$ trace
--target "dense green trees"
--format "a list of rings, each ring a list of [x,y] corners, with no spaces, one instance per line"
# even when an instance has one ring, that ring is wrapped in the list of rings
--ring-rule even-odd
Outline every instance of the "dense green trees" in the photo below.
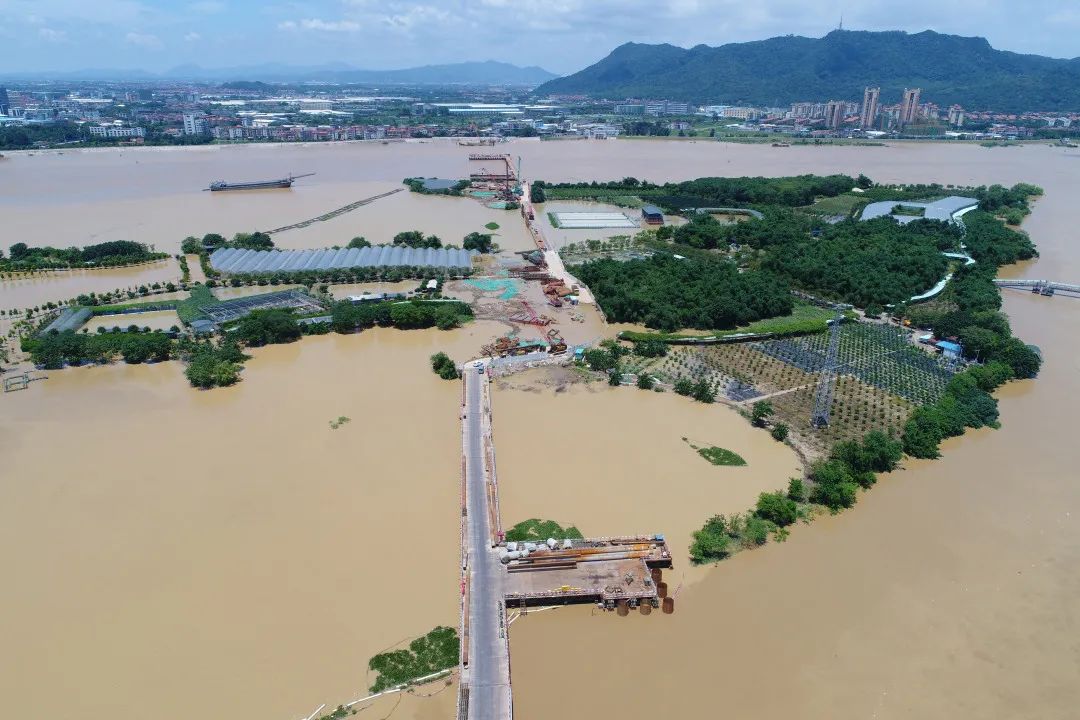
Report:
[[[751,418],[752,424],[758,427],[764,427],[767,423],[769,418],[774,412],[772,404],[767,400],[763,400],[754,403],[752,407]]]
[[[331,327],[335,332],[346,333],[375,326],[395,326],[404,329],[436,327],[447,329],[457,326],[461,318],[473,315],[471,307],[465,303],[457,302],[437,302],[413,301],[394,301],[353,304],[347,301],[337,302],[331,308]]]
[[[482,253],[491,253],[493,248],[492,235],[476,232],[472,232],[465,236],[463,240],[462,248],[466,250],[476,250]]]
[[[725,518],[720,515],[715,515],[706,522],[701,530],[695,531],[692,535],[692,543],[690,549],[690,555],[693,562],[702,563],[722,559],[729,555],[731,540],[727,532],[727,524]]]
[[[819,461],[810,467],[810,477],[815,482],[810,496],[810,500],[834,510],[850,507],[855,503],[857,494],[858,485],[855,481],[850,467],[841,460],[834,460]]]
[[[62,333],[49,333],[23,342],[23,348],[30,353],[31,361],[48,369],[58,369],[68,365],[78,365],[90,362],[108,362],[118,357],[131,364],[167,360],[173,355],[174,341],[169,335],[159,332],[114,332],[90,334],[67,331]]]
[[[907,454],[921,458],[935,458],[939,456],[939,443],[946,438],[963,434],[966,428],[979,428],[987,425],[996,426],[998,415],[997,400],[989,393],[1014,375],[1012,369],[1006,362],[996,361],[980,367],[974,367],[953,377],[950,381],[943,396],[937,403],[920,407],[910,416],[905,426],[903,436],[903,449]]]
[[[0,270],[12,271],[57,268],[83,267],[87,266],[108,267],[137,263],[167,258],[168,254],[155,252],[146,244],[121,240],[89,245],[82,248],[74,247],[63,249],[48,246],[38,247],[30,247],[24,242],[17,242],[10,246],[8,259],[0,259]]]
[[[296,317],[291,311],[282,309],[255,310],[238,322],[235,333],[238,340],[249,346],[259,346],[291,342],[301,337],[301,330],[296,321]]]
[[[184,254],[200,254],[204,249],[202,241],[198,238],[193,236],[188,236],[181,242],[181,252]]]
[[[601,192],[605,196],[616,194],[638,197],[676,211],[687,208],[712,207],[781,206],[793,207],[808,205],[821,196],[832,197],[851,190],[855,183],[854,179],[846,175],[818,176],[814,174],[780,178],[748,177],[709,177],[675,183],[656,184],[631,178],[608,182],[544,184],[548,191],[568,191],[577,196],[586,196],[591,192]]]
[[[441,240],[435,235],[424,236],[422,232],[417,230],[400,232],[395,235],[392,242],[395,245],[404,245],[413,248],[436,248],[441,247]]]
[[[351,239],[346,248],[353,249],[360,249],[371,246],[371,243],[361,236],[358,236]]]
[[[669,254],[659,253],[648,259],[623,262],[606,259],[594,261],[574,268],[573,272],[591,289],[610,319],[620,322],[639,322],[651,327],[670,331],[682,328],[727,329],[762,319],[790,313],[793,305],[787,286],[771,274],[756,272],[739,273],[734,265],[724,260],[705,257],[678,259]]]
[[[668,344],[660,340],[642,340],[634,343],[634,347],[633,351],[636,356],[653,358],[658,357],[665,357],[668,353]]]
[[[180,343],[180,354],[188,363],[185,374],[191,386],[204,389],[233,385],[238,381],[242,364],[248,357],[242,351],[234,339],[228,338],[216,345],[210,340],[193,341],[187,340]]]
[[[958,245],[960,232],[949,224],[923,220],[901,225],[888,217],[867,221],[848,221],[825,227],[817,238],[807,234],[793,240],[776,243],[775,236],[762,263],[763,267],[790,279],[797,286],[862,307],[873,304],[883,305],[903,301],[932,287],[947,271],[948,261],[941,253]],[[776,220],[767,218],[763,221],[750,221],[747,225],[772,223]]]
[[[1037,253],[1033,244],[1026,234],[1008,228],[990,213],[980,210],[967,213],[963,218],[966,229],[964,241],[971,256],[980,263],[996,267],[1022,260],[1033,258]]]
[[[438,352],[430,357],[432,371],[444,379],[448,380],[452,380],[460,378],[461,374],[453,360],[443,352]]]
[[[780,528],[794,523],[798,515],[797,503],[782,492],[760,493],[755,512],[762,519],[772,522]]]
[[[530,186],[530,201],[533,203],[542,203],[546,202],[545,185],[544,181],[540,180],[533,182]]]

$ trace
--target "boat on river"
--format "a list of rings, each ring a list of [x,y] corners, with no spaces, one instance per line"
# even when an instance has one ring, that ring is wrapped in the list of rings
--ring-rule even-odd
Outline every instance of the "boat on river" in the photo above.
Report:
[[[211,192],[237,190],[276,189],[290,188],[295,180],[304,177],[308,177],[316,173],[307,173],[295,176],[291,174],[287,177],[275,180],[232,183],[221,180],[211,183],[207,189]]]

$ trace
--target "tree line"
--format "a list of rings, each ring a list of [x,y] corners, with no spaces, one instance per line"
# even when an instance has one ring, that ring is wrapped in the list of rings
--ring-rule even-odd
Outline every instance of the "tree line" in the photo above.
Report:
[[[817,197],[832,197],[850,191],[857,181],[848,175],[837,174],[828,176],[806,175],[778,178],[752,177],[706,177],[682,182],[657,184],[631,177],[616,181],[581,183],[541,183],[544,190],[604,191],[608,194],[615,190],[622,195],[635,196],[660,205],[672,211],[678,211],[684,208],[774,206],[797,207],[811,204]]]
[[[117,240],[82,247],[56,248],[51,246],[31,247],[22,241],[10,245],[7,259],[0,250],[0,270],[11,271],[70,268],[91,266],[100,267],[110,267],[138,263],[168,258],[167,254],[153,251],[148,245],[131,241]]]

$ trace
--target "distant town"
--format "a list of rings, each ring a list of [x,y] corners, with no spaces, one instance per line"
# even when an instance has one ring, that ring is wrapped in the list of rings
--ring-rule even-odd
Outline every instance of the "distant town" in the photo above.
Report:
[[[899,98],[882,97],[880,87],[865,87],[861,102],[849,99],[809,100],[778,108],[718,104],[700,105],[661,99],[596,100],[583,96],[534,97],[527,88],[395,87],[390,93],[384,88],[318,84],[270,85],[255,81],[220,84],[68,83],[52,81],[0,88],[0,150],[103,145],[175,145],[217,143],[317,141],[392,141],[440,137],[478,138],[491,142],[510,137],[539,137],[543,139],[607,139],[622,136],[663,136],[708,138],[736,141],[848,139],[870,141],[888,139],[967,140],[1002,142],[1032,139],[1067,141],[1080,134],[1080,113],[1031,111],[1014,113],[940,105],[922,95],[920,88],[906,88]]]

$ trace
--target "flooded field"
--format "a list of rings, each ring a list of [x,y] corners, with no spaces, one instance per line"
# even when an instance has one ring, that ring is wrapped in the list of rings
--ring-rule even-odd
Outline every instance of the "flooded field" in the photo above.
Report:
[[[252,351],[239,386],[202,393],[189,388],[178,363],[70,369],[48,373],[49,379],[0,399],[0,454],[5,459],[0,494],[0,559],[7,575],[0,626],[5,648],[0,666],[0,693],[11,716],[70,711],[83,718],[190,717],[303,718],[323,701],[334,704],[366,695],[368,657],[439,624],[457,624],[459,384],[442,381],[428,369],[428,355],[441,349],[460,356],[477,342],[474,327],[453,332],[376,330],[349,337],[333,335]],[[328,424],[341,415],[351,419],[335,431]]]
[[[461,361],[505,327],[480,321],[453,333],[376,331],[348,337],[326,336],[253,352],[239,387],[202,393],[189,390],[176,363],[67,370],[0,399],[0,558],[8,572],[0,630],[4,643],[0,691],[11,716],[39,716],[45,703],[85,718],[187,717],[296,718],[363,693],[370,654],[457,617],[458,385],[438,380],[427,367],[427,355],[442,349]],[[914,462],[884,479],[849,512],[794,529],[790,541],[743,554],[715,568],[691,571],[678,558],[674,576],[686,580],[674,615],[624,618],[577,609],[530,615],[512,627],[515,710],[522,718],[590,718],[598,708],[623,718],[704,717],[719,711],[745,718],[1072,718],[1080,698],[1080,527],[1070,400],[1080,389],[1080,307],[1075,300],[1007,292],[1005,307],[1019,336],[1041,347],[1046,360],[1040,380],[1010,385],[1001,392],[1001,428],[949,441],[939,462]],[[505,521],[537,516],[575,523],[586,533],[660,531],[682,552],[689,533],[711,514],[746,508],[759,490],[783,484],[794,461],[790,453],[728,411],[629,388],[498,391],[494,400]],[[13,234],[55,238],[57,246],[133,238],[171,251],[185,234],[230,233],[292,222],[397,186],[403,176],[461,176],[467,147],[435,144],[278,146],[12,154],[0,179],[0,207]],[[1073,241],[1080,151],[1044,146],[988,149],[966,144],[774,148],[714,142],[513,142],[530,178],[560,181],[639,177],[655,182],[701,176],[863,172],[880,182],[1037,183],[1047,190],[1026,224],[1043,257],[1006,273],[1080,283],[1080,252]],[[509,238],[522,227],[518,217],[461,200],[401,194],[276,239],[284,247],[315,247],[415,227],[452,241],[494,219]],[[199,191],[211,179],[275,177],[290,172],[318,172],[286,195],[215,197]],[[0,284],[0,307],[20,307],[96,289],[87,281],[32,292]],[[744,453],[748,468],[714,468],[693,454],[682,436]],[[405,699],[393,718],[451,717],[454,697],[446,691],[432,700]],[[640,672],[623,659],[645,653],[661,670]],[[585,659],[589,672],[567,672],[568,657]],[[100,291],[147,281],[110,279]],[[327,422],[343,414],[352,421],[333,431]]]
[[[610,388],[605,381],[556,389],[538,370],[499,381],[493,398],[502,514],[505,527],[533,517],[576,525],[587,537],[663,533],[678,558],[669,586],[695,581],[707,573],[704,568],[692,568],[684,561],[692,532],[702,526],[704,507],[725,515],[743,511],[755,502],[760,492],[786,488],[788,478],[801,472],[795,453],[754,428],[735,412],[721,405],[707,406],[670,393],[656,393],[628,387]],[[701,447],[722,446],[735,451],[747,461],[746,467],[716,467],[700,456],[688,443]]]
[[[116,327],[127,328],[132,325],[142,328],[148,328],[152,330],[167,330],[173,327],[180,327],[181,323],[176,311],[155,311],[147,312],[96,316],[91,318],[84,327],[89,332],[96,332],[99,327],[109,329]]]
[[[181,275],[180,269],[174,258],[136,267],[95,270],[60,271],[25,274],[9,279],[0,279],[0,309],[21,309],[74,298],[80,294],[109,292],[117,290],[135,290],[140,286],[154,283],[179,282]]]

